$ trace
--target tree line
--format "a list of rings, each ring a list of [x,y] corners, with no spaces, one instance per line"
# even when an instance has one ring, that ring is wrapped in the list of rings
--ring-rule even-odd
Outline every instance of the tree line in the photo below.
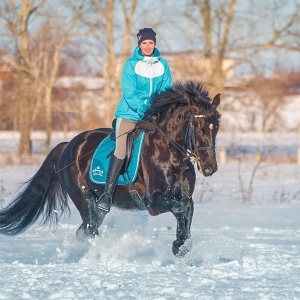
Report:
[[[284,51],[288,53],[299,53],[300,4],[298,0],[245,1],[241,0],[176,0],[154,1],[128,0],[80,0],[76,1],[66,0],[57,1],[41,0],[2,0],[0,4],[0,72],[2,87],[0,96],[1,116],[0,123],[3,129],[17,129],[21,134],[18,150],[19,155],[31,153],[30,133],[43,123],[43,129],[47,132],[46,148],[49,152],[51,140],[51,132],[60,119],[77,115],[74,109],[80,100],[76,98],[77,93],[55,89],[55,82],[61,75],[81,75],[92,74],[104,77],[105,83],[102,95],[105,104],[106,126],[110,123],[114,109],[120,96],[120,79],[121,67],[126,59],[131,55],[133,47],[136,43],[136,32],[142,27],[152,27],[158,33],[158,46],[161,52],[170,53],[192,50],[202,54],[208,67],[200,75],[212,94],[219,92],[226,96],[225,82],[227,73],[242,66],[261,71],[261,66],[253,59],[268,51]],[[258,83],[251,82],[250,86],[258,88]],[[182,80],[189,75],[186,69]],[[176,63],[180,66],[180,57]],[[229,58],[231,63],[226,63]]]

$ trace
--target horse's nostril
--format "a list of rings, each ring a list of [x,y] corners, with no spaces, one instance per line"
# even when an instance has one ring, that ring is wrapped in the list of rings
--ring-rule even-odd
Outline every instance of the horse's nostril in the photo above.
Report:
[[[213,171],[212,167],[206,167],[204,168],[203,169],[203,173],[205,173],[206,175],[210,175],[214,172]]]

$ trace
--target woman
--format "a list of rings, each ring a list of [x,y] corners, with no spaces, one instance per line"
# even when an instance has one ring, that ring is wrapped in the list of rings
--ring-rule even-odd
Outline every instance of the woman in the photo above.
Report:
[[[115,112],[116,120],[116,148],[113,155],[111,156],[107,174],[106,183],[104,192],[98,201],[98,208],[106,212],[109,212],[112,201],[113,194],[117,183],[120,171],[126,155],[126,146],[127,134],[134,129],[137,122],[142,119],[145,112],[150,105],[151,98],[153,94],[160,92],[172,87],[172,79],[169,66],[166,60],[160,57],[160,53],[156,47],[156,34],[152,28],[146,28],[139,30],[137,36],[138,46],[135,48],[133,56],[126,61],[123,68],[121,85],[122,91],[122,96]]]

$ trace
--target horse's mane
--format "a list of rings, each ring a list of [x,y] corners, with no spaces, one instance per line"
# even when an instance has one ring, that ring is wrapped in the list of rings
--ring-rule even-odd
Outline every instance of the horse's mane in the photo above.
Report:
[[[176,107],[189,105],[190,102],[191,106],[195,101],[200,107],[202,107],[203,111],[210,110],[212,109],[212,103],[211,99],[208,95],[208,91],[199,83],[191,82],[182,83],[178,82],[173,85],[173,87],[161,93],[157,93],[152,97],[151,106],[145,113],[144,119],[147,119],[151,116],[160,113],[166,109],[170,107]]]

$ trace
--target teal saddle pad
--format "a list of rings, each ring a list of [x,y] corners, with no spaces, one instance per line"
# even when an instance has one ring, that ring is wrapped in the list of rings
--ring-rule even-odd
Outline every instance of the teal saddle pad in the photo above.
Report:
[[[90,167],[89,172],[89,177],[92,182],[98,184],[105,184],[110,159],[110,155],[114,150],[116,145],[116,141],[111,139],[109,135],[100,143],[93,156]],[[141,153],[145,132],[142,131],[137,138],[133,142],[133,146],[132,155],[128,166],[125,174],[119,176],[117,185],[126,185],[135,182],[137,176]]]

